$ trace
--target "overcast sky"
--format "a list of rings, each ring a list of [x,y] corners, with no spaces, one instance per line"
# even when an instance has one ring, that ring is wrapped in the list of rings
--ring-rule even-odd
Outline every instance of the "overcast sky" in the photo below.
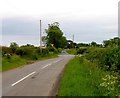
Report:
[[[9,46],[10,42],[16,42],[20,45],[27,44],[39,45],[39,21],[41,18],[42,22],[42,32],[49,26],[47,25],[57,21],[60,23],[60,27],[67,39],[72,39],[72,35],[74,34],[75,38],[75,42],[83,42],[88,43],[94,41],[99,42],[97,43],[102,43],[103,40],[111,38],[118,36],[118,1],[120,0],[2,0],[1,2],[0,9],[4,9],[0,12],[2,13],[2,18],[0,15],[0,22],[2,19],[2,26],[0,23],[0,26],[2,29],[0,36],[1,37],[2,35],[2,44],[8,46]],[[45,35],[45,33],[42,34]]]

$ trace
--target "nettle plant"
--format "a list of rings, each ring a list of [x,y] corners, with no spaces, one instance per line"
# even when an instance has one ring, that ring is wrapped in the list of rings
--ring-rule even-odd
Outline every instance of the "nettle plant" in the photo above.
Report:
[[[119,79],[120,79],[118,75],[119,74],[114,73],[114,74],[109,75],[111,74],[107,75],[105,75],[102,79],[102,83],[100,83],[100,87],[103,87],[106,91],[105,95],[108,96],[120,96],[120,83]]]

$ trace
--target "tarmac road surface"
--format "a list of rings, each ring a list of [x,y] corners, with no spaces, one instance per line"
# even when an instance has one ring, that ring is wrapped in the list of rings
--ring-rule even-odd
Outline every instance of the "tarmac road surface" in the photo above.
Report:
[[[60,55],[58,56],[60,57],[51,59],[40,61],[35,62],[35,63],[24,66],[8,71],[2,73],[2,96],[50,96],[50,93],[57,79],[65,66],[69,61],[71,59],[75,56],[72,55],[66,54],[62,55]]]

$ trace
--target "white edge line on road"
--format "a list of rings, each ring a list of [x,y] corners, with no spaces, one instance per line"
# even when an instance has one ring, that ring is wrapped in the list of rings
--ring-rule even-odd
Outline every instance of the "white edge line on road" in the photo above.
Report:
[[[29,74],[16,82],[11,85],[12,86],[16,85],[17,84],[30,76],[36,73],[37,72],[33,72]]]

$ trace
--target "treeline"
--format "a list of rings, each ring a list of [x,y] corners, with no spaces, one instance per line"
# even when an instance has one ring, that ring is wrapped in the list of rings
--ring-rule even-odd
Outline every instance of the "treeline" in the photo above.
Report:
[[[9,47],[3,46],[1,46],[2,50],[1,53],[2,57],[6,57],[9,58],[14,55],[18,55],[18,56],[27,58],[32,60],[36,60],[40,57],[43,57],[51,55],[60,53],[62,50],[61,48],[56,49],[54,46],[48,46],[50,47],[40,49],[40,47],[36,47],[33,45],[28,44],[26,45],[18,46],[18,44],[14,42],[12,42]]]
[[[67,43],[66,48],[70,48],[68,49],[73,48],[86,47],[107,47],[118,46],[119,43],[120,45],[119,41],[120,43],[120,38],[119,37],[115,37],[115,38],[108,40],[104,40],[102,44],[98,44],[97,42],[93,41],[90,43],[76,43],[71,40],[67,40]]]
[[[94,41],[90,43],[76,43],[71,40],[67,40],[67,43],[66,48],[68,49],[69,47],[69,49],[73,48],[86,47],[92,47],[90,46],[95,47],[93,46],[99,47],[103,47],[103,44],[98,44],[95,42]]]

